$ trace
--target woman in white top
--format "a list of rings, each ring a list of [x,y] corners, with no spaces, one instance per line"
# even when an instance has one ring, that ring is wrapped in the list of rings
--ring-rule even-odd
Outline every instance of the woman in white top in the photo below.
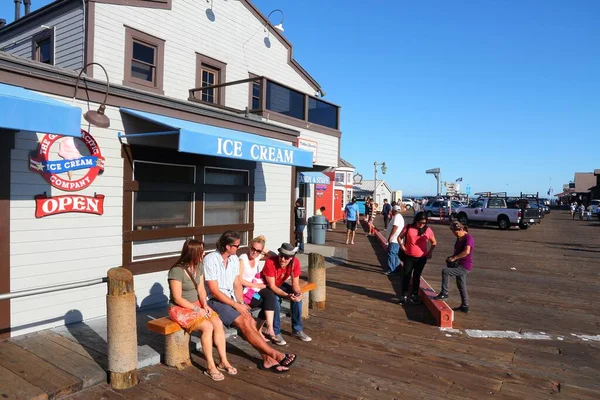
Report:
[[[244,298],[244,302],[252,308],[261,308],[257,321],[257,328],[266,341],[275,340],[276,336],[273,327],[274,314],[276,298],[272,291],[268,289],[260,277],[260,273],[265,263],[262,256],[268,252],[265,248],[265,240],[264,236],[260,236],[253,239],[249,244],[249,250],[248,254],[243,254],[239,257],[240,265],[240,276],[243,287]],[[262,330],[266,320],[266,334],[268,339],[263,335]]]

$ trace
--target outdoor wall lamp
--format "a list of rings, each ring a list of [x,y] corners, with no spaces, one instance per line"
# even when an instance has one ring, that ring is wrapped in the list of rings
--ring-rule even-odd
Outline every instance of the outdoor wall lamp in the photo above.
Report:
[[[95,62],[91,62],[84,66],[78,75],[75,87],[73,98],[73,102],[75,101],[77,94],[78,90],[78,86],[82,73],[86,70],[88,66],[92,65],[96,65],[100,67],[104,72],[106,76],[106,88],[104,100],[97,110],[88,110],[84,115],[84,119],[92,125],[102,128],[108,128],[110,125],[110,119],[105,115],[106,103],[110,86],[109,77],[105,68],[100,64]]]
[[[278,25],[273,25],[273,27],[281,32],[284,32],[283,23],[284,19],[284,15],[281,9],[275,9],[268,14],[264,29],[267,31],[267,25],[269,24],[271,15],[276,12],[282,13],[281,14],[281,20]]]

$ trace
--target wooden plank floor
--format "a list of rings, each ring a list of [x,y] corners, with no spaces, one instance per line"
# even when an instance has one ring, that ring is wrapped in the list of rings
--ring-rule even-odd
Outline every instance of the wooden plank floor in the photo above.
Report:
[[[330,398],[335,399],[461,399],[470,398],[537,399],[559,398],[572,399],[600,399],[600,342],[580,340],[570,334],[599,334],[600,316],[597,308],[600,266],[600,224],[568,220],[563,213],[555,211],[542,224],[526,231],[499,231],[493,228],[472,229],[476,241],[475,267],[468,280],[472,313],[456,315],[455,326],[461,333],[439,331],[425,308],[419,305],[402,307],[397,303],[398,278],[389,278],[381,273],[384,254],[374,240],[360,233],[354,246],[344,246],[343,230],[328,233],[328,244],[348,248],[347,264],[327,269],[327,310],[311,312],[304,329],[314,340],[308,344],[289,337],[289,319],[282,323],[287,343],[282,350],[298,354],[299,358],[289,374],[278,375],[257,370],[258,354],[239,338],[232,338],[227,342],[230,359],[240,374],[215,383],[202,374],[205,359],[200,355],[193,355],[195,366],[181,371],[158,365],[139,370],[140,384],[133,389],[115,392],[105,384],[73,394],[69,399],[278,399],[285,398],[312,399]],[[448,227],[434,226],[439,245],[434,257],[427,265],[424,276],[435,289],[439,288],[443,260],[450,252],[454,241]],[[482,339],[468,337],[463,329],[484,329],[544,332],[553,336],[553,340]],[[450,306],[459,305],[458,292],[452,282]],[[0,380],[0,389],[8,384],[3,376]],[[28,378],[15,373],[16,378]]]

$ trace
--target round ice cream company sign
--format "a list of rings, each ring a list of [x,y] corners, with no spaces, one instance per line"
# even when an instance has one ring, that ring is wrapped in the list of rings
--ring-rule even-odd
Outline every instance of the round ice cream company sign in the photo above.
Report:
[[[41,174],[52,187],[65,191],[78,191],[89,187],[98,175],[104,171],[104,158],[96,141],[88,132],[82,130],[82,138],[76,139],[84,145],[81,150],[89,154],[82,154],[75,143],[74,138],[51,134],[45,135],[40,142],[38,149],[30,155],[30,170]]]

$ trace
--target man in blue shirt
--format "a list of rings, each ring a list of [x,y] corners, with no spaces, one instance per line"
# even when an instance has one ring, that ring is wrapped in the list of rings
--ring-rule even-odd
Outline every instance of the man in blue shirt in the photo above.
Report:
[[[346,221],[347,225],[346,244],[354,244],[355,232],[360,216],[358,205],[356,203],[356,197],[352,197],[351,203],[347,204],[344,210],[344,217]]]

